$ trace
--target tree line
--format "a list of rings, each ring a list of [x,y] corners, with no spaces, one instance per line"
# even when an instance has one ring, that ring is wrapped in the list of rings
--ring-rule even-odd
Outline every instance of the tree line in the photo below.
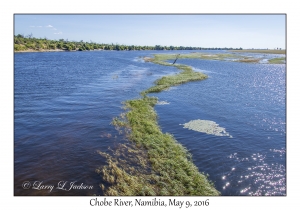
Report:
[[[14,51],[24,51],[31,50],[35,51],[52,50],[78,51],[101,50],[115,50],[119,51],[128,50],[128,51],[135,50],[242,50],[242,48],[214,48],[194,47],[188,46],[190,47],[182,46],[163,46],[159,45],[151,46],[127,45],[119,44],[101,44],[90,41],[91,42],[84,42],[83,40],[79,41],[69,41],[68,39],[50,40],[46,38],[36,38],[31,35],[26,36],[19,34],[14,36]]]

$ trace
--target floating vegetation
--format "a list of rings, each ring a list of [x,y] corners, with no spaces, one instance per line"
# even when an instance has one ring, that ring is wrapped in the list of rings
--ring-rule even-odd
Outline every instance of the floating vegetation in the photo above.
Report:
[[[100,137],[105,138],[111,138],[112,136],[112,134],[108,133],[104,133],[100,135]]]
[[[238,62],[251,63],[259,63],[260,61],[260,59],[258,58],[246,57],[248,58],[245,58],[237,60]]]
[[[171,104],[169,102],[165,101],[159,101],[155,104],[158,105],[166,105]]]
[[[159,194],[155,189],[152,183],[156,183],[155,182],[156,175],[152,173],[151,169],[151,165],[148,158],[147,151],[141,148],[139,148],[135,145],[130,143],[126,143],[122,144],[118,144],[116,148],[110,150],[110,154],[99,151],[96,152],[105,158],[106,158],[108,165],[103,166],[96,169],[96,173],[100,174],[106,182],[100,185],[101,188],[105,195],[111,196],[124,195],[133,195],[137,196],[150,195],[155,195]]]
[[[143,57],[143,59],[145,62],[149,62],[153,61],[153,58],[149,57]]]
[[[187,123],[180,125],[183,125],[183,128],[187,128],[187,129],[196,131],[200,132],[217,136],[228,136],[231,138],[233,137],[227,132],[226,132],[225,128],[219,126],[216,122],[207,120],[203,120],[197,119],[199,120],[193,120]]]
[[[133,61],[138,62],[140,62],[144,63],[145,61],[142,56],[141,56],[134,58]]]

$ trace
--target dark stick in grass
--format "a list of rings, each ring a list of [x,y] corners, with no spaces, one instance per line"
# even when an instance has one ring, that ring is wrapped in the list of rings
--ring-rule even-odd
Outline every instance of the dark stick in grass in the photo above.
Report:
[[[172,65],[175,64],[175,63],[177,60],[180,54],[178,54]]]

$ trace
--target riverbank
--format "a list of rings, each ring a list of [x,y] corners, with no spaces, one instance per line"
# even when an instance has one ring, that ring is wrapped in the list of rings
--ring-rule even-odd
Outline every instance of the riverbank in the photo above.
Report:
[[[14,53],[20,53],[35,52],[66,52],[67,50],[56,49],[52,50],[37,50],[27,49],[29,50],[14,51]]]
[[[81,50],[69,50],[55,49],[51,50],[49,49],[43,49],[37,50],[27,49],[29,50],[15,51],[13,52],[15,53],[19,53],[34,52],[76,52]],[[98,50],[94,49],[96,50],[88,50],[91,51],[102,51],[102,49],[96,49]]]
[[[99,154],[107,158],[108,165],[96,170],[108,184],[101,186],[105,195],[112,195],[116,196],[125,195],[131,196],[144,195],[167,195],[171,196],[194,195],[202,195],[204,196],[221,194],[214,188],[214,184],[209,181],[207,176],[199,172],[192,160],[191,154],[170,134],[162,132],[157,122],[157,116],[154,107],[158,100],[157,98],[147,96],[148,93],[159,92],[172,86],[177,85],[191,81],[207,79],[207,76],[198,72],[194,72],[190,66],[179,64],[172,65],[182,71],[178,74],[169,76],[165,76],[155,82],[154,86],[140,93],[142,98],[126,101],[124,104],[127,111],[120,116],[114,119],[112,123],[120,132],[126,132],[128,139],[134,144],[122,144],[110,154],[104,153],[99,151]],[[150,59],[146,58],[147,61],[166,66],[173,66],[166,61],[166,55],[156,55]],[[168,55],[173,58],[175,55]]]

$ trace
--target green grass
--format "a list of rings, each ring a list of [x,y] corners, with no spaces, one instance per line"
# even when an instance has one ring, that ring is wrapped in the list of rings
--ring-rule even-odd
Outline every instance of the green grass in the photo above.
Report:
[[[191,154],[170,134],[162,132],[157,122],[157,116],[154,107],[158,100],[156,97],[148,97],[146,93],[159,92],[173,86],[192,81],[206,79],[206,75],[193,71],[191,67],[179,64],[172,65],[164,60],[174,59],[174,55],[155,55],[155,58],[147,58],[147,61],[166,66],[173,66],[179,69],[180,73],[173,75],[163,77],[155,82],[154,86],[142,92],[142,98],[131,100],[125,102],[125,108],[128,112],[122,113],[119,118],[114,118],[112,124],[121,132],[126,134],[130,142],[126,144],[120,144],[119,147],[111,151],[112,154],[98,152],[107,159],[107,165],[97,169],[96,172],[101,174],[106,183],[100,185],[105,195],[111,195],[116,196],[125,195],[129,196],[146,195],[165,195],[169,196],[190,195],[221,195],[214,187],[213,183],[209,181],[208,177],[199,171],[192,161]]]
[[[260,58],[254,58],[250,56],[242,56],[238,54],[239,53],[255,53],[276,54],[284,54],[287,52],[284,50],[232,50],[228,51],[231,52],[238,52],[237,54],[223,53],[225,54],[211,54],[197,53],[183,54],[179,56],[179,60],[182,59],[197,59],[214,60],[227,61],[229,60],[237,62],[250,63],[258,63],[262,59]],[[147,57],[144,61],[156,63],[161,65],[172,66],[172,64],[166,62],[163,60],[173,60],[177,57],[176,56],[175,54],[171,55],[172,54],[159,54],[152,58]],[[281,64],[285,63],[285,58],[275,58],[269,60],[269,63],[274,64]],[[177,67],[176,63],[175,65],[173,65]]]
[[[217,60],[236,59],[241,58],[243,57],[238,55],[226,53],[222,54],[214,54],[196,53],[190,53],[188,54],[180,54],[179,58],[177,59],[198,59],[213,60]],[[168,60],[172,60],[174,61],[176,57],[176,54],[157,54],[152,59],[148,57],[146,57],[145,61],[151,61],[151,62],[163,65],[173,65],[164,61]]]
[[[267,61],[271,64],[285,64],[286,62],[286,58],[285,57],[281,57],[279,58],[274,58]]]
[[[239,59],[238,62],[249,63],[257,63],[261,60],[260,59],[250,58],[246,58],[242,59]]]
[[[192,81],[203,80],[207,78],[207,75],[203,74],[202,73],[193,71],[191,67],[189,66],[175,63],[174,65],[165,61],[166,60],[175,60],[176,56],[177,55],[169,54],[158,54],[154,56],[154,58],[150,61],[152,62],[160,65],[169,66],[173,66],[180,70],[181,70],[178,74],[167,76],[165,76],[155,81],[155,85],[144,91],[140,94],[144,95],[149,93],[160,92],[169,88],[169,87],[178,85]],[[179,59],[186,58],[197,58],[198,54],[194,54],[180,55]]]
[[[202,59],[207,60],[232,61],[236,62],[253,63],[257,63],[261,60],[260,59],[256,59],[252,57],[247,56],[243,56],[236,54],[225,53],[223,54],[211,54],[195,53],[191,53],[189,54],[184,54],[180,55],[178,60],[183,59]],[[146,63],[147,62],[151,62],[162,65],[170,66],[174,66],[178,68],[187,72],[193,72],[191,68],[191,67],[183,65],[177,64],[172,65],[172,64],[166,62],[165,60],[173,60],[177,57],[176,56],[175,54],[159,54],[154,56],[154,58],[148,58],[150,57],[145,58]],[[191,75],[194,79],[196,75]]]
[[[153,107],[157,103],[157,98],[147,96],[140,99],[126,101],[126,107],[129,111],[122,117],[114,119],[113,124],[118,127],[123,127],[130,128],[129,139],[135,143],[135,147],[131,148],[131,152],[139,156],[135,162],[136,167],[129,169],[128,164],[123,165],[119,163],[121,161],[108,161],[110,166],[98,171],[104,175],[105,180],[115,185],[107,189],[107,195],[198,195],[219,195],[219,193],[205,175],[199,172],[197,167],[193,164],[191,156],[186,149],[174,139],[172,135],[162,132],[157,122],[157,115]],[[138,155],[139,150],[144,151],[148,155]],[[145,164],[140,164],[142,162]]]

